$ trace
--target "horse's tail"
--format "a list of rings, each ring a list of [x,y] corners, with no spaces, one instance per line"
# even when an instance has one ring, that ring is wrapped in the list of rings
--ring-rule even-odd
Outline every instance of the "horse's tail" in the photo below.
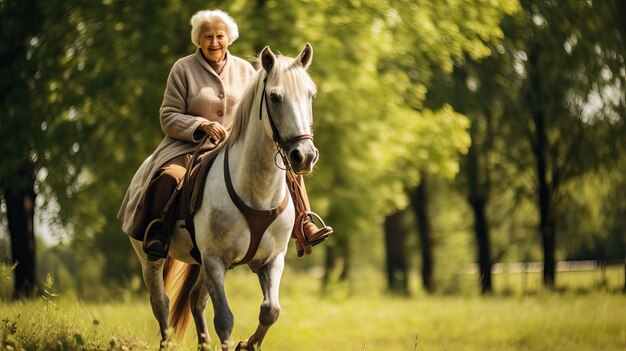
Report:
[[[166,262],[164,272],[164,282],[166,293],[170,297],[171,305],[169,316],[169,326],[173,328],[177,336],[183,338],[188,324],[191,318],[190,299],[190,292],[198,277],[200,270],[200,266],[183,263],[168,256]]]

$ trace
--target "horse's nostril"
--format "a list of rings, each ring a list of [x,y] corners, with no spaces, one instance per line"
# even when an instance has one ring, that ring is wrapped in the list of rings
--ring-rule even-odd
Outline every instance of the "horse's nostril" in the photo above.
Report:
[[[303,161],[304,160],[303,156],[299,150],[295,149],[291,151],[289,155],[291,163],[294,165],[300,165]]]

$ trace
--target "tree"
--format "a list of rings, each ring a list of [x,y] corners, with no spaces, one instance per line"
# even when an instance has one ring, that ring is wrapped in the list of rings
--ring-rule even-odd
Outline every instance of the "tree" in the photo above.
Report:
[[[525,197],[528,191],[536,193],[544,260],[544,282],[548,288],[554,287],[555,275],[556,236],[559,229],[573,228],[562,221],[568,199],[568,184],[603,167],[609,167],[619,155],[622,142],[624,101],[623,93],[624,79],[623,65],[624,55],[623,34],[619,35],[619,22],[614,15],[621,2],[600,2],[522,1],[524,11],[503,20],[503,27],[506,35],[502,43],[490,46],[494,55],[477,59],[468,56],[456,62],[454,74],[436,78],[438,89],[430,89],[428,105],[433,108],[446,102],[471,119],[472,147],[462,162],[461,179],[473,210],[482,292],[490,291],[490,259],[502,255],[490,253],[488,226],[496,221],[485,218],[485,212],[492,186],[499,189],[498,194],[514,191],[514,198]],[[534,179],[535,189],[527,189],[524,179]],[[499,210],[492,208],[490,212],[497,214]]]
[[[14,260],[21,262],[15,271],[16,297],[32,295],[35,285],[34,236],[32,223],[36,196],[51,212],[62,229],[92,239],[106,227],[116,227],[114,217],[125,186],[134,170],[119,167],[121,159],[137,165],[160,140],[158,125],[143,123],[147,119],[154,120],[163,89],[151,82],[157,70],[163,75],[163,86],[167,72],[169,46],[157,45],[165,35],[186,34],[183,26],[178,32],[157,30],[153,24],[157,13],[169,17],[176,11],[176,4],[155,5],[106,1],[99,3],[80,1],[69,3],[61,1],[7,1],[0,2],[2,34],[2,87],[0,94],[2,108],[0,123],[0,150],[5,156],[0,167],[0,173]],[[100,237],[103,251],[111,252],[110,247],[123,247],[127,250],[113,250],[129,259],[132,252],[123,235]],[[104,265],[119,276],[126,271],[114,265]],[[181,41],[172,39],[169,45],[175,45]]]
[[[324,86],[332,95],[332,103],[325,104],[317,111],[333,115],[331,122],[323,125],[321,133],[329,136],[331,141],[344,140],[351,143],[338,148],[332,141],[320,144],[331,148],[327,151],[322,149],[322,157],[333,157],[324,164],[334,173],[330,179],[315,175],[325,189],[332,189],[332,197],[325,196],[330,218],[339,223],[337,242],[343,244],[349,241],[338,237],[353,232],[371,232],[371,226],[382,222],[362,219],[376,218],[376,213],[387,213],[407,206],[407,195],[402,189],[413,188],[418,181],[421,170],[453,174],[458,170],[457,154],[468,146],[465,118],[446,109],[433,111],[422,109],[424,96],[427,91],[433,65],[450,69],[451,58],[462,53],[464,48],[479,57],[488,54],[484,41],[497,40],[502,34],[498,25],[502,13],[516,10],[515,1],[494,4],[478,1],[472,6],[461,8],[449,3],[435,3],[424,1],[416,4],[404,2],[385,2],[367,3],[362,7],[341,9],[322,7],[320,13],[325,14],[326,24],[321,32],[333,45],[326,54],[329,59],[324,68]],[[381,44],[374,48],[369,44],[373,41]],[[348,249],[343,249],[341,256],[347,257]],[[345,56],[349,61],[331,59]],[[359,101],[354,101],[351,96],[360,96]]]
[[[75,63],[63,49],[67,39],[62,34],[67,29],[66,24],[58,24],[54,29],[49,17],[63,18],[65,7],[41,1],[6,1],[0,3],[1,40],[0,45],[0,71],[3,78],[0,88],[0,149],[4,159],[0,167],[0,183],[5,204],[12,249],[12,260],[16,262],[14,296],[18,298],[32,296],[37,286],[35,270],[35,245],[33,222],[37,194],[41,192],[55,192],[63,196],[72,180],[77,176],[79,164],[67,162],[76,152],[75,136],[79,125],[69,111],[63,109],[59,100],[63,98],[71,100],[73,95],[60,96],[57,92],[59,77],[73,68]],[[49,179],[50,188],[42,184],[41,179]]]
[[[406,250],[406,231],[404,221],[404,211],[398,211],[386,217],[384,225],[385,241],[385,247],[387,283],[389,291],[394,294],[405,296],[409,294],[408,283],[409,277],[409,273],[405,250]]]
[[[492,292],[491,274],[492,258],[489,230],[490,226],[486,211],[490,195],[492,165],[489,160],[494,138],[492,108],[497,105],[484,87],[488,86],[474,70],[471,58],[466,56],[456,61],[452,73],[440,72],[435,72],[433,80],[434,88],[429,91],[426,101],[426,105],[435,107],[445,103],[450,103],[455,110],[468,116],[471,122],[469,131],[472,142],[467,154],[461,158],[461,169],[457,179],[461,193],[465,193],[473,214],[473,220],[477,251],[476,260],[478,264],[481,290],[483,294]],[[488,57],[479,59],[484,63],[495,59]]]
[[[474,6],[462,7],[459,13],[446,11],[447,16],[441,16],[441,7],[449,4],[433,5],[426,9],[420,6],[420,17],[425,16],[421,13],[431,14],[440,19],[432,22],[432,27],[445,33],[442,37],[450,36],[447,41],[453,43],[444,50],[439,48],[427,51],[417,51],[402,53],[407,56],[406,62],[419,62],[421,56],[426,56],[426,61],[432,62],[431,68],[417,70],[409,65],[403,67],[414,76],[415,83],[420,83],[428,88],[421,91],[428,94],[433,90],[442,91],[438,81],[430,77],[441,71],[445,73],[450,72],[453,67],[452,62],[460,62],[464,55],[477,60],[489,55],[491,51],[489,47],[497,44],[502,37],[499,22],[503,15],[514,13],[517,9],[517,2],[502,2],[495,5],[478,2]],[[428,186],[425,180],[410,195],[418,223],[422,253],[422,280],[427,291],[434,291],[432,242],[428,211],[427,196],[418,196],[427,193]],[[477,233],[483,244],[480,250],[480,266],[490,271],[487,227],[483,225]],[[432,108],[439,108],[445,103],[451,102],[455,111],[465,114],[470,112],[458,104],[464,95],[454,88],[451,100],[448,96],[436,104],[426,105]],[[484,223],[478,220],[484,218],[484,199],[476,193],[472,200],[476,206],[477,224]],[[408,48],[423,47],[429,43],[433,46],[433,39],[417,36]],[[407,102],[419,109],[425,99],[423,95],[407,94],[410,98]],[[402,11],[400,15],[411,23],[425,24],[423,20],[417,21],[410,21],[411,16],[416,16],[409,11]],[[483,275],[486,289],[490,289],[490,274]],[[468,159],[475,160],[475,144],[473,144]],[[475,123],[471,126],[472,140],[477,137]],[[417,164],[418,169],[429,169],[433,172],[432,165],[426,166]],[[455,174],[442,172],[446,177]],[[478,176],[473,179],[477,181],[482,177]],[[478,189],[477,183],[471,189]],[[416,28],[416,32],[420,32],[420,28]],[[475,26],[479,23],[480,29]]]
[[[427,174],[422,174],[420,183],[411,194],[411,204],[417,221],[419,241],[420,245],[422,261],[421,270],[422,285],[427,293],[434,293],[436,288],[434,277],[434,252],[433,233],[430,215],[430,200],[428,178]]]
[[[603,125],[613,129],[622,124],[624,116],[617,113],[625,103],[623,97],[612,98],[605,93],[624,85],[626,81],[623,65],[626,53],[617,28],[611,2],[595,2],[591,3],[565,2],[524,1],[524,22],[530,29],[523,38],[523,49],[526,57],[524,73],[526,77],[522,90],[521,103],[528,106],[528,134],[535,163],[539,214],[540,220],[539,228],[544,252],[544,283],[547,288],[554,288],[556,267],[555,260],[558,217],[558,204],[563,184],[589,171],[594,170],[614,156],[614,151],[620,140],[612,138],[599,140],[594,135]],[[595,96],[601,96],[599,103],[600,107],[596,112],[586,111],[585,106],[591,103]]]

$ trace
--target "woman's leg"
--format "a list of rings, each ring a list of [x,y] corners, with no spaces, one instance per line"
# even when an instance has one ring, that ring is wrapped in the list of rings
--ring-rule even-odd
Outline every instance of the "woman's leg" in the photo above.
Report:
[[[322,228],[318,227],[312,220],[312,217],[318,215],[311,212],[310,204],[302,176],[287,172],[287,183],[294,201],[296,212],[296,221],[294,225],[294,231],[293,235],[296,239],[296,246],[299,257],[311,253],[311,247],[320,243],[326,239],[329,235],[333,233],[333,229],[329,226],[324,225],[322,220]]]
[[[145,231],[143,248],[151,259],[165,258],[167,255],[171,233],[175,220],[175,206],[171,206],[167,213],[162,213],[168,201],[171,197],[180,181],[184,177],[188,160],[188,155],[181,155],[171,160],[160,169],[150,183],[145,197],[146,215],[147,222],[153,223],[157,220],[163,218],[167,224],[167,227],[162,224],[148,225]]]

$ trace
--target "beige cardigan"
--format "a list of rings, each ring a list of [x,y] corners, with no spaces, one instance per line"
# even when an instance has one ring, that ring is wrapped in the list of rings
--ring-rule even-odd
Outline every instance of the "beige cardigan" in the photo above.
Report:
[[[169,75],[160,112],[160,120],[161,126],[166,135],[154,152],[144,161],[135,174],[125,195],[117,216],[122,222],[122,230],[127,234],[137,239],[143,239],[143,233],[139,233],[139,227],[144,228],[138,222],[142,218],[143,198],[150,181],[158,170],[168,161],[178,156],[194,152],[202,138],[202,133],[196,133],[198,126],[207,120],[217,122],[226,127],[230,125],[239,99],[248,85],[255,71],[250,63],[240,58],[227,53],[226,62],[219,76],[204,59],[199,48],[196,53],[180,59],[174,64]]]

